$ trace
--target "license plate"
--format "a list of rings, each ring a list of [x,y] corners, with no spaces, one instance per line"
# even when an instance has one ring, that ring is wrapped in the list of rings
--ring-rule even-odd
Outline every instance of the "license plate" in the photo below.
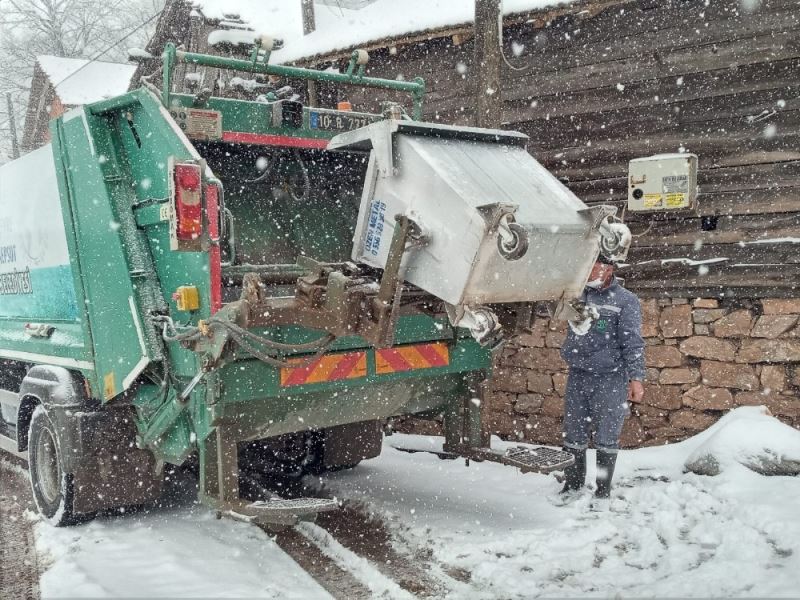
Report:
[[[360,114],[350,114],[338,112],[309,111],[309,125],[311,129],[339,131],[345,131],[359,128],[368,125],[374,121],[374,117]]]

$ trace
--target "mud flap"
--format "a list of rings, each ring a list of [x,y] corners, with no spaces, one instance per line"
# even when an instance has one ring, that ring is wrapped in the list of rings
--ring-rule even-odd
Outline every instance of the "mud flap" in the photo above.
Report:
[[[142,504],[160,498],[162,478],[152,453],[135,447],[135,427],[131,411],[124,409],[107,409],[93,413],[73,413],[78,442],[75,454],[81,457],[74,462],[73,472],[75,493],[74,506],[75,512],[88,513],[104,509]]]
[[[357,423],[352,423],[325,429],[323,460],[324,469],[332,469],[354,465],[363,460],[376,457],[380,454],[382,442],[382,430],[380,421],[368,421]]]

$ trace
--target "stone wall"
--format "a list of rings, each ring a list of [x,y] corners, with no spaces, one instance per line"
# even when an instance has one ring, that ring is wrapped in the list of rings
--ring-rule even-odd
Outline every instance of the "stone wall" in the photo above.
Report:
[[[633,405],[622,435],[622,447],[662,444],[681,440],[711,425],[726,411],[741,405],[765,405],[784,422],[800,428],[800,299],[726,300],[647,299],[642,301],[647,373],[644,401]],[[523,335],[507,345],[498,358],[485,412],[485,427],[504,438],[552,444],[561,442],[561,421],[567,370],[559,355],[559,349],[566,333],[566,324],[538,319],[532,334]]]

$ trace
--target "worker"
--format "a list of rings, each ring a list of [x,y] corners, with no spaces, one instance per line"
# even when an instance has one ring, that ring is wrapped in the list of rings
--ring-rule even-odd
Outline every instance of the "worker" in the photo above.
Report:
[[[645,376],[644,343],[641,334],[641,304],[636,295],[622,287],[614,275],[614,264],[602,255],[593,266],[582,298],[592,317],[569,322],[569,330],[560,354],[569,367],[563,424],[564,436],[564,450],[574,455],[576,462],[565,470],[565,483],[562,494],[578,491],[584,486],[586,471],[586,454],[591,432],[597,456],[597,472],[595,494],[596,498],[609,498],[623,423],[629,412],[629,402],[640,402],[644,394],[643,381]]]

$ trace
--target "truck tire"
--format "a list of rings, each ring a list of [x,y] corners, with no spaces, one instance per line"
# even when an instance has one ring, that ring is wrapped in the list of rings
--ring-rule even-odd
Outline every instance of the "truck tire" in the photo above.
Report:
[[[92,519],[95,513],[79,514],[73,510],[74,495],[73,475],[64,471],[61,455],[64,450],[61,446],[57,431],[43,406],[39,404],[34,411],[30,423],[28,435],[29,473],[34,500],[39,512],[52,525],[57,527],[75,525]]]

